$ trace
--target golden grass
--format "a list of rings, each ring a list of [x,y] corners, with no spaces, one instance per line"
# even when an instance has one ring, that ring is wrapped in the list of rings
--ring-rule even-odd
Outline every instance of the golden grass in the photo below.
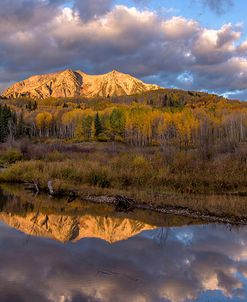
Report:
[[[110,152],[101,145],[100,149],[93,149],[88,152],[62,152],[54,150],[45,154],[42,159],[22,160],[10,165],[0,173],[0,182],[16,183],[36,181],[41,188],[47,188],[47,180],[52,180],[56,190],[75,190],[85,193],[98,195],[103,194],[109,195],[122,194],[133,198],[140,202],[144,202],[157,205],[188,207],[194,210],[204,210],[221,215],[247,215],[247,197],[235,197],[230,194],[243,195],[247,192],[247,166],[239,154],[226,154],[218,155],[206,162],[201,160],[197,155],[196,151],[184,152],[177,151],[168,157],[161,150],[153,148],[149,150],[121,150],[117,152]]]

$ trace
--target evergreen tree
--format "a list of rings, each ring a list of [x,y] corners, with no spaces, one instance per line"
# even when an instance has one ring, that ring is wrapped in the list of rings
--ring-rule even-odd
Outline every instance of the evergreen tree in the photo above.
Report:
[[[103,131],[101,122],[98,112],[97,113],[95,117],[94,123],[95,131],[95,136],[98,137],[102,132]]]
[[[0,142],[5,142],[8,136],[10,135],[15,136],[16,128],[16,124],[17,120],[15,112],[12,112],[10,108],[6,105],[2,106],[0,104]]]

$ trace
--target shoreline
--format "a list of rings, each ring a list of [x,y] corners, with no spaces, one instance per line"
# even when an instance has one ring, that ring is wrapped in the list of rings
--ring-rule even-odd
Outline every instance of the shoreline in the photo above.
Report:
[[[240,217],[236,216],[227,216],[223,217],[206,211],[196,211],[192,209],[184,207],[168,206],[155,206],[150,204],[140,203],[133,203],[131,209],[127,210],[127,212],[133,209],[138,209],[157,212],[165,214],[169,214],[191,218],[200,219],[204,220],[210,223],[219,223],[237,225],[247,225],[247,216]],[[105,203],[110,204],[119,208],[117,200],[119,196],[83,196],[83,200],[95,203]],[[125,199],[125,196],[120,196]]]
[[[243,215],[241,216],[232,214],[225,212],[221,214],[218,214],[213,211],[209,211],[205,208],[196,210],[187,206],[166,205],[164,197],[164,203],[159,205],[155,205],[155,201],[151,203],[142,202],[124,195],[117,195],[98,194],[100,195],[87,194],[82,191],[66,190],[68,191],[58,191],[54,190],[51,183],[45,188],[39,188],[37,184],[33,183],[22,183],[26,190],[31,190],[37,194],[44,193],[51,197],[58,198],[67,197],[68,203],[72,203],[76,199],[97,204],[107,204],[115,207],[115,211],[128,213],[136,209],[155,212],[172,215],[183,216],[185,217],[204,220],[209,223],[219,223],[235,225],[247,225],[247,215]],[[246,196],[228,194],[222,195],[210,195],[215,198],[227,198],[232,197],[245,198]],[[195,196],[191,195],[182,195],[178,197],[183,199],[190,198],[209,197],[211,196],[203,194],[199,196]],[[169,199],[169,196],[165,197]]]

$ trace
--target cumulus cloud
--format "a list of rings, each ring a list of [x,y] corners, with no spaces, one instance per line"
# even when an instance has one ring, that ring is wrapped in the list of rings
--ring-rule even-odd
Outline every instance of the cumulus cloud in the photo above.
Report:
[[[200,65],[207,65],[216,64],[220,63],[225,62],[236,54],[236,47],[235,43],[241,36],[241,32],[237,27],[237,31],[231,24],[226,24],[221,28],[217,30],[207,29],[202,29],[198,38],[194,42],[193,49],[193,53],[195,54],[197,61]]]
[[[202,0],[203,4],[207,6],[215,13],[220,15],[226,12],[229,8],[233,6],[233,0]]]
[[[64,4],[64,0],[36,0],[38,1],[30,0],[14,0],[10,1],[6,0],[1,0],[0,21],[0,35],[6,33],[6,36],[10,32],[18,30],[30,30],[34,27],[39,26],[49,21],[53,16],[57,14],[59,9],[60,5]]]
[[[15,81],[37,73],[42,73],[70,67],[92,73],[98,73],[107,72],[112,69],[118,69],[144,79],[155,80],[159,85],[192,89],[204,89],[220,93],[239,91],[246,85],[246,64],[247,46],[246,42],[239,43],[243,37],[243,28],[239,25],[225,24],[220,28],[211,29],[204,27],[197,21],[178,16],[174,17],[162,17],[155,11],[122,5],[115,5],[109,0],[79,1],[75,0],[74,4],[66,7],[64,0],[37,0],[13,0],[10,7],[9,1],[3,0],[1,4],[6,13],[0,13],[0,80],[2,88]]]
[[[96,18],[107,13],[110,9],[113,1],[111,0],[82,0],[84,1],[79,0],[75,0],[75,2],[74,7],[79,11],[80,15],[83,20],[89,20],[93,18]]]
[[[186,39],[194,37],[196,33],[200,32],[200,28],[199,23],[193,20],[188,20],[184,18],[180,17],[172,17],[172,18],[162,22],[162,28],[164,32],[166,38],[170,38],[171,40],[180,39]]]

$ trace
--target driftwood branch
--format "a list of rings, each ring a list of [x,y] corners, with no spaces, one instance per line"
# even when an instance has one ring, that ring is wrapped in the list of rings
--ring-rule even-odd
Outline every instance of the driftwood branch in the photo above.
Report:
[[[49,194],[52,196],[56,195],[55,194],[52,184],[52,182],[53,181],[49,180],[47,185]]]
[[[77,197],[77,193],[74,191],[65,192],[61,191],[55,191],[53,187],[52,182],[50,179],[47,186],[48,188],[49,195],[53,196],[62,197],[68,197],[68,203],[72,203],[76,198]]]
[[[26,185],[25,189],[31,191],[35,192],[37,194],[41,193],[40,192],[39,186],[37,182],[25,182],[25,187]]]

